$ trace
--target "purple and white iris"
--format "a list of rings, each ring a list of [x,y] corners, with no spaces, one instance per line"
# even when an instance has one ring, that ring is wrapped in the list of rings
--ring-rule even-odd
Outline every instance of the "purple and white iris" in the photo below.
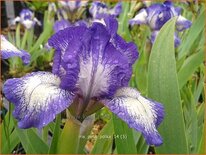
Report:
[[[189,28],[190,27],[192,23],[181,15],[181,8],[172,6],[174,5],[171,3],[173,2],[167,1],[162,4],[154,4],[150,6],[145,9],[140,10],[140,11],[134,18],[129,21],[129,24],[133,26],[133,25],[140,24],[145,24],[149,26],[153,32],[152,34],[151,41],[153,43],[158,33],[161,28],[167,21],[173,17],[178,16],[176,23],[176,27],[177,31],[182,31]],[[176,47],[180,44],[180,40],[177,35],[176,33],[174,36],[175,41],[175,45]]]
[[[6,59],[17,56],[21,58],[23,60],[24,64],[29,64],[30,62],[30,54],[23,50],[20,50],[18,49],[12,44],[2,35],[1,36],[1,57],[2,59]]]
[[[59,6],[64,7],[62,8],[68,11],[72,12],[78,9],[87,5],[88,1],[86,0],[62,0],[58,1]]]
[[[104,24],[95,22],[90,27],[84,26],[76,26],[67,28],[57,32],[49,39],[49,43],[55,50],[52,73],[48,72],[34,72],[21,78],[15,78],[7,80],[4,85],[3,91],[7,99],[15,105],[13,114],[18,121],[19,128],[27,128],[32,127],[41,128],[54,120],[55,115],[69,107],[73,107],[73,115],[81,121],[85,118],[87,113],[98,105],[103,105],[107,107],[115,114],[127,123],[131,127],[138,131],[142,132],[148,144],[157,146],[162,144],[162,139],[156,128],[162,122],[164,115],[164,110],[161,104],[146,98],[142,96],[136,89],[128,87],[128,83],[132,74],[132,66],[138,57],[137,48],[133,42],[127,43],[117,33],[118,24],[114,18],[109,18],[104,20]]]
[[[109,8],[105,3],[96,1],[94,2],[93,2],[89,10],[90,13],[94,19],[102,18],[105,15],[112,15],[116,17],[117,16],[122,12],[122,3],[120,2],[116,4],[113,8]]]
[[[26,29],[30,29],[33,28],[36,23],[39,25],[41,25],[41,23],[35,16],[34,18],[34,14],[31,10],[27,9],[23,9],[20,13],[20,16],[16,17],[13,22],[14,25],[16,22],[20,22]]]

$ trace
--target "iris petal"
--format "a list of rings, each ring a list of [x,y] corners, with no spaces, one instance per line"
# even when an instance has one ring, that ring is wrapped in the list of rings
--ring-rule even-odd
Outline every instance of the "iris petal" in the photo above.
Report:
[[[38,19],[34,17],[34,14],[31,10],[27,9],[23,9],[20,13],[20,22],[26,29],[30,29],[33,28],[36,23],[39,25],[41,25],[41,23]]]
[[[78,57],[79,52],[78,51],[80,47],[82,39],[87,30],[88,29],[84,26],[79,26],[75,27],[70,27],[58,32],[50,38],[48,42],[51,47],[55,48],[55,53],[53,65],[53,70],[52,72],[57,75],[60,76],[61,80],[61,87],[68,90],[73,91],[74,88],[76,84],[78,78],[79,68],[79,55]]]
[[[111,16],[105,16],[104,21],[105,24],[107,29],[111,36],[111,41],[114,46],[116,49],[127,57],[129,62],[131,65],[135,62],[138,57],[138,50],[135,44],[131,42],[129,43],[126,42],[122,37],[117,34],[118,24],[117,20],[113,17]]]
[[[17,56],[21,58],[23,60],[24,64],[29,64],[30,62],[30,57],[29,53],[25,52],[27,51],[20,50],[18,49],[7,40],[6,39],[2,34],[1,37],[1,53],[2,59],[6,59]]]
[[[15,105],[15,110],[14,108],[13,114],[15,118],[19,120],[18,125],[21,128],[27,128],[32,127],[41,128],[51,122],[55,117],[55,115],[61,112],[70,105],[73,100],[74,95],[68,91],[64,90],[59,87],[60,83],[60,79],[57,76],[47,72],[35,72],[25,76],[21,78],[16,78],[7,80],[4,85],[3,91],[7,99]]]
[[[129,24],[133,26],[133,25],[138,24],[147,24],[147,15],[148,15],[145,9],[142,9],[133,19],[129,20]]]
[[[108,7],[105,3],[97,1],[95,2],[93,2],[92,5],[89,10],[90,14],[92,15],[94,19],[100,19],[104,17],[106,15],[111,15],[116,17],[117,16],[122,12],[122,3],[120,2],[116,4],[113,8],[108,8]]]
[[[191,21],[188,20],[182,16],[178,16],[178,18],[176,24],[176,28],[178,31],[182,31],[188,28],[192,25]]]
[[[117,22],[111,22],[110,25],[106,25],[99,23],[94,22],[91,27],[80,26],[71,28],[67,28],[57,33],[49,40],[49,44],[56,49],[53,68],[53,73],[59,75],[61,79],[61,86],[66,89],[71,90],[70,88],[74,88],[74,85],[78,89],[81,95],[87,98],[94,97],[112,96],[117,88],[128,85],[129,80],[132,73],[132,65],[137,58],[137,49],[134,43],[126,43],[121,37],[116,34],[117,28],[116,26],[111,32],[109,28],[112,24],[117,26]],[[106,23],[111,20],[107,19]]]
[[[124,121],[132,128],[133,128],[138,131],[142,132],[148,144],[157,146],[162,144],[162,139],[158,132],[156,128],[162,121],[164,116],[164,110],[162,105],[154,101],[147,99],[140,95],[140,93],[136,90],[132,88],[126,87],[125,87],[118,90],[114,98],[110,100],[106,100],[102,101],[110,110]]]
[[[65,19],[58,21],[55,22],[55,23],[53,27],[53,28],[55,32],[55,33],[68,27],[71,26],[71,25],[68,20],[63,20]]]

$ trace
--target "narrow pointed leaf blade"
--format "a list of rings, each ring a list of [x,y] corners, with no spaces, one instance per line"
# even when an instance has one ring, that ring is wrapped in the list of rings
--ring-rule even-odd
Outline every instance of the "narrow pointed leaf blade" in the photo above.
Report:
[[[118,154],[136,154],[137,152],[135,143],[132,129],[128,127],[128,125],[116,116],[113,113],[113,118],[114,132],[114,136],[116,147]]]
[[[187,140],[186,140],[184,124],[183,115],[181,103],[176,67],[175,55],[174,42],[174,38],[176,17],[174,17],[163,26],[158,35],[152,48],[149,62],[148,71],[148,96],[153,99],[163,104],[165,109],[165,116],[164,120],[159,129],[160,134],[163,138],[163,144],[155,150],[158,153],[170,154],[173,153],[177,154],[180,153],[184,153],[184,154],[188,153]]]

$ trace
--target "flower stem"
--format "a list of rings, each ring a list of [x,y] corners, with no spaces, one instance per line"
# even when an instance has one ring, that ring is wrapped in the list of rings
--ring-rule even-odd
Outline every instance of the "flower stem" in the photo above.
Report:
[[[73,118],[69,118],[66,122],[63,130],[60,137],[58,145],[57,152],[59,154],[73,154],[77,153],[78,148],[79,144],[79,140],[80,126],[81,126],[80,122],[76,120]]]
[[[28,38],[28,31],[30,31],[26,29],[24,34],[21,46],[21,49],[24,49],[26,44],[26,42]]]

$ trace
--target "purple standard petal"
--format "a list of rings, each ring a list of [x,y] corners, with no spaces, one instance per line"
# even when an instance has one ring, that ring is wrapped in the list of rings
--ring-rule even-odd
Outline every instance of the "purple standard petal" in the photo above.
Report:
[[[147,24],[147,17],[148,15],[146,10],[144,9],[140,10],[140,11],[133,19],[129,20],[129,24],[132,26],[138,24]]]
[[[178,16],[178,18],[176,22],[176,28],[178,31],[182,31],[189,28],[190,26],[191,28],[192,22],[188,20],[182,16],[180,16],[182,15]]]
[[[61,85],[64,88],[70,89],[70,87],[75,85],[79,92],[79,95],[85,98],[112,96],[118,87],[127,86],[132,73],[132,62],[137,59],[137,50],[135,45],[131,43],[127,43],[122,41],[122,45],[118,44],[116,40],[117,37],[113,37],[115,33],[112,35],[107,26],[103,24],[99,23],[93,23],[92,27],[79,26],[77,27],[67,28],[53,35],[49,41],[50,46],[53,46],[56,50],[54,60],[53,73],[60,75],[62,81]],[[128,52],[135,53],[132,58],[128,58],[133,55]],[[118,39],[120,40],[120,35]]]
[[[55,32],[55,33],[66,28],[70,26],[72,26],[68,20],[61,19],[63,20],[57,21],[55,22],[53,28]]]
[[[61,112],[70,105],[73,100],[74,96],[72,93],[60,88],[60,80],[57,76],[47,72],[35,72],[37,73],[32,73],[25,76],[21,78],[16,78],[7,80],[4,85],[3,91],[7,99],[15,105],[15,108],[13,112],[14,117],[19,120],[18,125],[21,128],[28,128],[32,127],[41,128],[49,123],[54,120],[56,114]]]
[[[132,42],[128,43],[121,37],[117,34],[118,24],[117,20],[112,16],[108,16],[110,15],[106,16],[105,17],[102,22],[101,20],[100,23],[104,23],[102,24],[106,26],[106,27],[111,36],[111,41],[112,43],[115,47],[118,50],[128,58],[128,63],[132,65],[136,60],[138,57],[138,51],[136,45],[133,43]]]
[[[48,40],[49,46],[53,47],[56,50],[55,53],[52,72],[57,75],[61,78],[61,87],[65,89],[67,89],[71,91],[73,90],[76,84],[78,78],[79,68],[79,55],[78,57],[79,52],[78,52],[81,45],[81,41],[84,35],[87,31],[87,28],[84,26],[78,26],[74,27],[70,27],[60,31],[55,34]]]
[[[120,37],[117,33],[112,40],[112,42],[116,49],[118,50],[127,57],[128,61],[129,64],[132,65],[133,65],[136,60],[137,60],[138,56],[138,50],[136,45],[132,42],[128,43],[121,37]]]
[[[162,144],[162,139],[156,128],[162,121],[164,117],[164,109],[162,105],[161,104],[146,98],[140,95],[140,93],[135,89],[127,87],[126,87],[119,89],[116,93],[114,98],[110,100],[103,100],[102,102],[115,114],[129,125],[129,127],[133,128],[138,131],[142,132],[143,136],[145,137],[146,141],[149,145],[153,145],[158,146]]]
[[[105,15],[103,19],[102,19],[99,21],[103,20],[103,25],[105,25],[108,31],[108,33],[109,31],[112,37],[117,34],[118,24],[117,20],[112,16],[110,15]],[[99,19],[95,20],[98,21],[98,20]],[[102,23],[101,21],[100,23]]]
[[[116,49],[110,41],[110,34],[107,30],[105,26],[99,23],[94,23],[90,29],[91,35],[91,39],[86,42],[83,42],[83,46],[80,57],[80,68],[79,79],[77,83],[77,87],[78,87],[82,96],[90,98],[95,97],[112,96],[116,90],[118,88],[122,86],[128,85],[128,82],[131,76],[132,69],[128,62],[128,60],[126,56]],[[85,38],[86,39],[88,35],[86,35]]]
[[[29,64],[30,62],[30,54],[25,51],[21,50],[18,49],[7,40],[6,39],[2,34],[1,37],[1,53],[2,59],[6,59],[17,56],[19,57],[23,60],[24,64]]]

